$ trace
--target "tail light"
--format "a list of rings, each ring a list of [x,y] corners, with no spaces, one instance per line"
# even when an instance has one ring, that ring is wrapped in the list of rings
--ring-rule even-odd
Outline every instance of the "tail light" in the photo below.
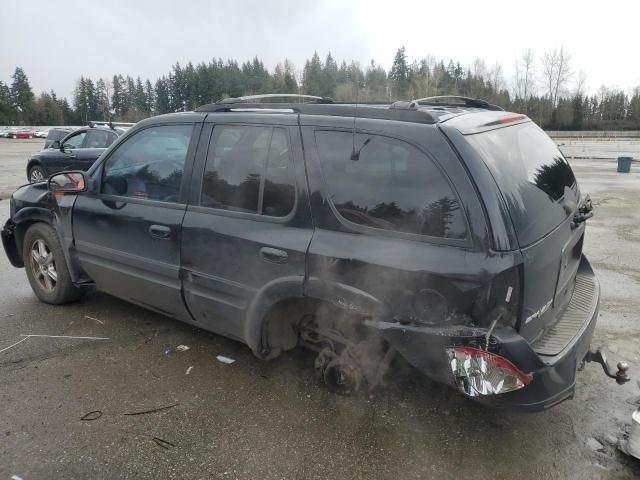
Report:
[[[525,115],[517,114],[508,114],[500,117],[496,120],[485,124],[484,126],[492,126],[514,122],[524,120],[529,118]]]
[[[501,356],[484,351],[474,347],[454,347],[447,349],[449,362],[454,378],[456,386],[465,394],[472,397],[505,393],[523,388],[533,380],[532,374],[521,371],[507,359]]]

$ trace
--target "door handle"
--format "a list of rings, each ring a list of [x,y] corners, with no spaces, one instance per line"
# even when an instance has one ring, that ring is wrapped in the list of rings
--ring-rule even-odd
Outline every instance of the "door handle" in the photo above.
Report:
[[[160,225],[151,225],[148,230],[151,237],[161,239],[166,239],[170,238],[171,232],[170,228],[166,226]]]
[[[73,159],[77,158],[75,154],[70,154],[68,157],[68,158]]]
[[[262,247],[260,250],[260,256],[265,260],[274,263],[282,264],[287,263],[288,259],[288,255],[285,251],[268,247]]]

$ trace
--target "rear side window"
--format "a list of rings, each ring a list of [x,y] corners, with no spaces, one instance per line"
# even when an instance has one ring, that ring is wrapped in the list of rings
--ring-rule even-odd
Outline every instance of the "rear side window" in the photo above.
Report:
[[[579,192],[575,177],[569,165],[556,145],[539,127],[531,122],[467,136],[468,141],[480,151],[484,161],[491,172],[506,201],[520,245],[525,246],[531,244],[551,231],[561,223],[575,210],[579,197]]]
[[[165,125],[147,128],[126,139],[105,162],[102,186],[102,192],[108,194],[138,198],[171,202],[178,202],[183,171],[193,125]]]
[[[284,217],[292,211],[295,201],[295,191],[293,171],[286,129],[257,126],[219,125],[214,128],[206,164],[200,205],[204,206],[242,212],[261,214],[276,217]]]
[[[357,224],[380,229],[443,238],[466,238],[466,230],[464,218],[457,198],[442,173],[426,155],[413,146],[399,140],[377,135],[356,134],[355,143],[356,159],[352,159],[354,140],[352,133],[331,131],[316,131],[316,138],[323,176],[330,199],[337,211],[344,219]]]
[[[108,145],[110,136],[109,132],[102,130],[90,130],[87,134],[87,138],[84,143],[84,148],[106,148]]]

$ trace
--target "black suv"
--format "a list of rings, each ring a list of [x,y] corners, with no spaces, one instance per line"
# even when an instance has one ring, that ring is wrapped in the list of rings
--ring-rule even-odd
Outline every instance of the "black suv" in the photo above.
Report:
[[[481,100],[463,98],[429,99],[374,106],[335,104],[328,99],[303,97],[302,103],[243,103],[248,99],[232,99],[200,107],[196,111],[159,116],[142,121],[115,142],[88,172],[67,172],[17,190],[11,200],[11,216],[1,235],[11,264],[25,268],[33,290],[42,301],[56,305],[74,300],[89,286],[169,316],[246,343],[259,358],[270,359],[299,345],[316,350],[315,372],[336,392],[347,393],[378,384],[397,353],[430,378],[451,385],[469,397],[538,411],[573,396],[577,368],[588,355],[599,305],[599,284],[582,250],[586,219],[592,214],[589,200],[581,195],[571,168],[552,140],[524,115],[508,113]]]
[[[42,150],[32,155],[27,164],[27,179],[32,183],[43,181],[55,173],[67,170],[88,170],[95,161],[117,138],[125,132],[127,127],[134,124],[118,124],[102,122],[91,122],[89,126],[74,130],[70,133],[60,129],[56,129],[56,134],[64,133],[64,137],[59,140],[54,140]]]

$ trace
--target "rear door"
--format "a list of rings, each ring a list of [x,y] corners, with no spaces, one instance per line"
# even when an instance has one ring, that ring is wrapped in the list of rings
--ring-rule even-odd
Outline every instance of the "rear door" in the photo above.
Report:
[[[351,118],[331,122],[347,128],[343,130],[318,126],[314,118],[303,119],[303,135],[309,176],[311,205],[316,229],[309,251],[308,268],[309,272],[308,295],[329,299],[343,308],[371,316],[380,315],[384,318],[417,319],[435,324],[447,321],[449,311],[464,311],[464,290],[471,291],[472,268],[485,253],[473,251],[472,233],[465,212],[476,208],[453,185],[473,194],[473,189],[468,187],[465,173],[445,140],[434,128],[404,123],[399,125],[380,125],[379,121],[358,119],[360,132],[353,135]],[[404,139],[404,135],[425,142],[419,146]],[[379,133],[382,126],[391,131]],[[440,165],[447,165],[446,172]]]
[[[79,195],[73,208],[73,229],[75,246],[80,264],[100,290],[165,314],[188,321],[191,319],[182,300],[180,270],[181,225],[185,213],[192,158],[201,124],[185,123],[154,125],[137,131],[122,142],[95,172],[100,182],[99,192]]]
[[[87,130],[80,130],[69,135],[61,141],[61,148],[57,149],[50,149],[42,152],[43,158],[42,157],[43,164],[49,174],[61,171],[74,169],[77,164],[78,151],[81,147],[87,134]]]
[[[520,333],[531,342],[542,334],[544,330],[555,323],[571,298],[582,253],[584,223],[575,226],[572,221],[580,200],[580,191],[572,170],[555,143],[539,128],[532,121],[465,136],[467,140],[479,151],[504,198],[524,260],[523,316],[520,323]]]
[[[224,114],[210,115],[204,131],[194,172],[193,194],[185,216],[182,231],[182,266],[184,270],[184,293],[189,308],[195,318],[204,328],[245,341],[244,323],[250,303],[268,286],[283,279],[298,285],[301,289],[305,273],[305,255],[312,236],[300,139],[295,116],[275,115],[258,124],[234,123],[243,121],[247,115]]]
[[[105,151],[107,147],[112,141],[111,139],[114,134],[106,130],[96,129],[89,129],[83,141],[82,145],[73,152],[75,156],[72,160],[71,169],[87,171],[98,157]]]

